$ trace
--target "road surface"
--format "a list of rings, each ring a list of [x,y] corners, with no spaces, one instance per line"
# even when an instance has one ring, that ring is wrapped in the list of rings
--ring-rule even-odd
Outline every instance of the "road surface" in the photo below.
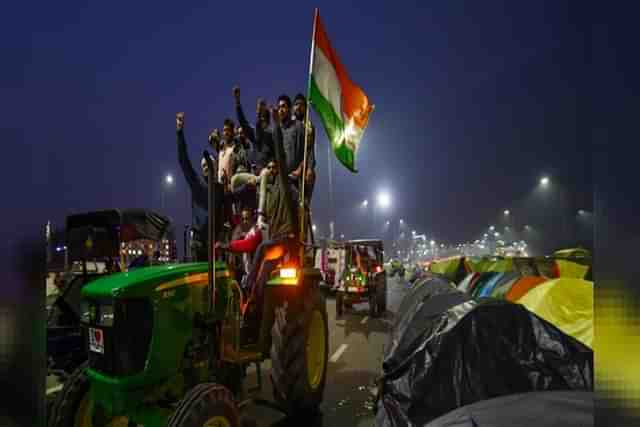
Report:
[[[327,303],[329,326],[329,361],[324,400],[321,406],[321,412],[315,420],[305,419],[304,421],[288,419],[272,409],[253,405],[246,407],[241,414],[247,425],[263,427],[278,427],[293,426],[318,427],[322,426],[339,427],[351,427],[372,426],[374,420],[372,386],[382,368],[383,349],[387,342],[387,334],[394,316],[407,289],[407,283],[397,277],[388,279],[387,312],[383,317],[375,319],[368,316],[368,303],[355,304],[352,309],[347,309],[340,319],[336,319],[335,298],[331,295],[327,295]],[[263,389],[259,397],[272,401],[272,395],[270,379],[270,362],[266,361],[262,367],[262,381]],[[248,376],[245,386],[252,387],[256,384],[255,368],[251,367],[248,371]],[[55,390],[57,385],[54,379],[48,378],[47,385],[49,391]]]

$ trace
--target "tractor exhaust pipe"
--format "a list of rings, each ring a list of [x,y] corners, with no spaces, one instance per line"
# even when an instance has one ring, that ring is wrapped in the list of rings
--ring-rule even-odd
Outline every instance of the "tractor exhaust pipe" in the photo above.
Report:
[[[209,305],[208,310],[209,316],[213,313],[215,306],[215,292],[216,288],[215,277],[215,260],[214,255],[215,233],[214,211],[215,207],[215,172],[212,158],[206,149],[203,154],[203,155],[207,165],[208,172],[207,176],[208,186],[208,272]]]

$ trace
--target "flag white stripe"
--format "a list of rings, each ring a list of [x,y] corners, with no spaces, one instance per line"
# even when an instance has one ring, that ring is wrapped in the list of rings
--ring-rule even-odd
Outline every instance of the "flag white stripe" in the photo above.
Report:
[[[341,100],[342,96],[340,83],[335,70],[332,64],[324,54],[320,48],[316,47],[315,50],[312,76],[320,93],[328,102],[333,108],[337,116],[344,119],[341,108]]]

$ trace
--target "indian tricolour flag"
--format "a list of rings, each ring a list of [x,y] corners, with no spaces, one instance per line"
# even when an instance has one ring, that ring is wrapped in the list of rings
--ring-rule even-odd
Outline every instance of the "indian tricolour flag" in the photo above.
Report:
[[[374,109],[363,90],[351,81],[344,67],[330,43],[317,11],[314,20],[314,33],[311,53],[309,87],[309,99],[311,104],[320,117],[334,152],[339,161],[352,172],[357,172],[355,165],[358,148],[368,121],[369,114]]]

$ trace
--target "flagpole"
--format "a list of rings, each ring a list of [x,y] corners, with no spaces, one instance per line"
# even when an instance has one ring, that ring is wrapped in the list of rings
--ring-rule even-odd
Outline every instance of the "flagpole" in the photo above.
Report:
[[[304,254],[306,238],[305,230],[306,214],[305,193],[307,169],[307,155],[308,151],[309,123],[310,97],[311,79],[313,68],[315,44],[316,27],[319,14],[319,9],[315,7],[313,26],[310,56],[310,62],[308,78],[307,97],[307,105],[305,113],[304,126],[304,151],[302,177],[301,191],[299,204],[300,206],[300,239],[302,244],[301,249],[301,262],[304,262]]]

